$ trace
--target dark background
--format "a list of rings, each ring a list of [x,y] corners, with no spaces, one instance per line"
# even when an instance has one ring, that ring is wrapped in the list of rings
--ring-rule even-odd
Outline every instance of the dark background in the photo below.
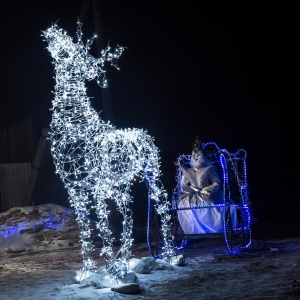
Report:
[[[117,44],[127,48],[119,61],[120,71],[110,70],[107,75],[112,98],[113,124],[120,128],[145,128],[155,139],[156,145],[160,150],[163,174],[162,181],[170,194],[175,185],[175,173],[174,162],[179,154],[190,154],[196,135],[204,142],[213,141],[230,152],[235,152],[241,148],[247,150],[247,170],[250,199],[255,222],[269,221],[284,225],[291,222],[297,226],[291,230],[299,230],[299,203],[297,171],[298,147],[297,119],[298,115],[299,50],[297,46],[299,37],[299,14],[293,1],[188,1],[183,2],[147,1],[111,1],[98,1],[103,4],[102,15],[105,31],[101,37],[104,45],[110,44],[114,48]],[[1,11],[1,103],[0,128],[4,128],[28,116],[34,117],[37,139],[43,127],[49,127],[51,119],[50,107],[54,85],[52,59],[40,34],[55,22],[75,38],[76,22],[83,6],[84,0],[46,1],[8,3]],[[146,222],[147,195],[143,187],[133,186],[136,197],[135,210],[141,212],[141,223]],[[89,96],[94,96],[93,105],[99,112],[103,109],[101,89],[90,83]],[[66,205],[66,195],[58,179],[54,186],[49,187],[53,193],[57,193],[53,202]],[[94,33],[93,17],[89,14],[83,27],[84,40]],[[47,165],[52,176],[52,163]]]

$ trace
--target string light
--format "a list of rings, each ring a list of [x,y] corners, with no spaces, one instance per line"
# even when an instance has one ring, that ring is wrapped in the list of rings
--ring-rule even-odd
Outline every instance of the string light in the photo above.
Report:
[[[247,153],[244,149],[240,149],[235,153],[230,153],[225,149],[221,149],[213,142],[204,143],[202,151],[210,162],[220,166],[221,170],[222,180],[223,202],[216,204],[198,205],[186,207],[178,208],[176,202],[177,200],[175,196],[173,200],[175,208],[171,209],[177,211],[191,209],[216,208],[222,208],[223,229],[226,246],[230,254],[237,254],[242,249],[250,248],[252,241],[251,233],[252,217],[250,207],[250,202],[248,196],[248,188],[246,162]],[[176,165],[189,165],[190,163],[191,155],[179,155]],[[178,184],[176,192],[182,192],[181,182],[182,174],[180,167],[177,168],[176,180]],[[230,213],[233,206],[237,214],[237,224],[231,224]],[[178,249],[183,248],[186,242],[184,240]]]
[[[72,211],[74,210],[70,210],[66,212],[64,212],[62,216],[50,216],[35,222],[30,221],[16,222],[13,224],[8,226],[4,229],[0,230],[0,238],[5,238],[5,239],[17,234],[21,234],[27,230],[29,229],[34,230],[50,229],[53,230],[59,229],[64,224],[64,220],[63,218],[75,212]]]
[[[133,178],[137,177],[148,182],[149,194],[162,220],[162,230],[164,234],[164,259],[168,260],[175,255],[170,227],[169,203],[167,199],[167,194],[159,179],[161,175],[159,151],[154,144],[154,139],[148,135],[146,130],[138,129],[117,129],[108,122],[104,122],[93,108],[86,92],[85,80],[95,80],[101,88],[107,87],[105,67],[107,63],[119,70],[117,63],[125,48],[117,46],[113,53],[109,46],[102,50],[99,58],[95,58],[88,52],[96,37],[95,35],[84,44],[82,38],[82,25],[78,20],[77,25],[77,43],[73,42],[72,38],[55,24],[43,31],[42,35],[48,43],[47,48],[53,59],[56,83],[52,103],[52,118],[49,137],[51,144],[51,150],[56,170],[68,191],[70,204],[75,211],[80,231],[80,241],[82,245],[83,267],[81,271],[81,279],[96,271],[96,264],[92,257],[92,253],[95,249],[91,237],[91,231],[89,217],[92,209],[96,212],[97,217],[96,226],[103,243],[101,254],[106,262],[106,269],[111,276],[116,279],[124,277],[128,270],[128,263],[131,256],[132,236],[132,211],[129,206],[132,199],[130,192]],[[123,230],[121,240],[121,249],[115,254],[113,250],[112,233],[109,228],[107,201],[116,201],[118,211],[123,215]]]

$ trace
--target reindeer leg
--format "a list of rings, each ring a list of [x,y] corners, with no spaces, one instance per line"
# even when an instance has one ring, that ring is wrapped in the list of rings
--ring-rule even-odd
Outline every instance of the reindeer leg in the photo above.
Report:
[[[133,239],[132,238],[132,230],[133,226],[132,211],[129,206],[130,198],[131,198],[129,192],[129,187],[125,189],[127,192],[122,194],[116,201],[117,207],[120,213],[122,214],[123,218],[123,229],[121,241],[121,260],[126,264],[128,264],[128,262],[131,256],[131,254],[130,247],[131,249]]]
[[[114,258],[113,246],[112,239],[112,233],[110,229],[109,228],[109,223],[108,218],[109,212],[107,209],[107,204],[105,199],[102,195],[98,194],[97,193],[95,202],[96,204],[96,208],[95,206],[98,221],[97,222],[96,226],[98,230],[98,234],[101,239],[103,244],[102,249],[100,255],[102,256],[106,263],[106,268],[108,271],[108,269],[111,264],[111,262]]]
[[[117,208],[124,218],[123,225],[123,230],[121,242],[121,248],[115,255],[112,248],[111,232],[108,226],[109,225],[108,218],[107,204],[104,199],[101,199],[100,195],[98,195],[96,211],[98,218],[98,222],[97,227],[99,231],[99,235],[103,242],[103,248],[101,254],[106,262],[106,269],[110,276],[116,279],[123,278],[127,274],[128,268],[128,261],[131,255],[131,251],[128,249],[131,247],[132,241],[131,236],[133,223],[132,218],[132,212],[127,205],[130,199],[130,195],[121,193],[121,195],[119,191],[115,191],[114,196],[110,197],[116,200]],[[118,258],[119,254],[121,255],[121,258]]]
[[[89,209],[83,205],[86,201],[88,197],[85,193],[81,192],[75,192],[73,188],[72,191],[69,191],[71,207],[75,209],[74,210],[76,215],[76,219],[80,232],[80,242],[82,246],[83,267],[81,271],[82,272],[81,279],[83,279],[91,275],[91,273],[95,272],[96,268],[96,264],[92,256],[92,252],[94,251],[94,246],[92,242],[91,234],[90,221],[88,217],[89,215]]]
[[[167,198],[167,194],[162,184],[159,179],[159,170],[154,170],[150,172],[148,170],[147,180],[148,182],[149,196],[153,202],[159,216],[160,216],[164,242],[162,257],[158,257],[167,260],[169,260],[176,255],[174,248],[174,243],[173,238],[170,227],[171,217],[169,210],[170,203],[169,203]]]

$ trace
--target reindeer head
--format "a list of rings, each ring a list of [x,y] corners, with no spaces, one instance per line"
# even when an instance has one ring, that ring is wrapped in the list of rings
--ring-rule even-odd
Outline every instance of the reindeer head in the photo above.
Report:
[[[98,59],[89,54],[89,50],[96,37],[96,34],[90,39],[88,39],[86,44],[83,43],[82,38],[81,24],[78,19],[77,26],[77,43],[74,43],[71,37],[64,32],[56,24],[44,31],[42,31],[42,35],[48,43],[48,47],[47,48],[57,65],[61,65],[60,67],[56,66],[57,72],[71,68],[72,72],[78,74],[80,79],[84,78],[88,80],[96,79],[97,83],[102,87],[107,87],[107,81],[105,75],[105,63],[108,62],[114,67],[118,69],[117,61],[125,49],[122,47],[117,47],[114,52],[110,52],[110,48],[109,46],[102,50]]]
[[[51,26],[51,27],[44,31],[42,31],[42,36],[45,37],[46,41],[48,42],[48,46],[47,48],[51,55],[55,60],[58,63],[63,61],[68,60],[75,54],[76,48],[75,44],[73,42],[71,37],[66,34],[66,32],[63,32],[56,24]]]

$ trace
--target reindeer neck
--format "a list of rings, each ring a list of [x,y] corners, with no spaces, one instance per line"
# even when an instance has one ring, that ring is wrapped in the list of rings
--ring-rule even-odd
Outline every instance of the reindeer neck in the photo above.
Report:
[[[59,70],[56,75],[55,97],[52,103],[52,111],[53,111],[51,127],[55,130],[55,127],[63,125],[68,126],[75,126],[85,127],[90,130],[93,128],[107,127],[109,125],[100,119],[98,114],[91,105],[90,98],[87,96],[86,91],[85,79],[81,76],[80,72],[76,71],[69,67],[66,71]]]

